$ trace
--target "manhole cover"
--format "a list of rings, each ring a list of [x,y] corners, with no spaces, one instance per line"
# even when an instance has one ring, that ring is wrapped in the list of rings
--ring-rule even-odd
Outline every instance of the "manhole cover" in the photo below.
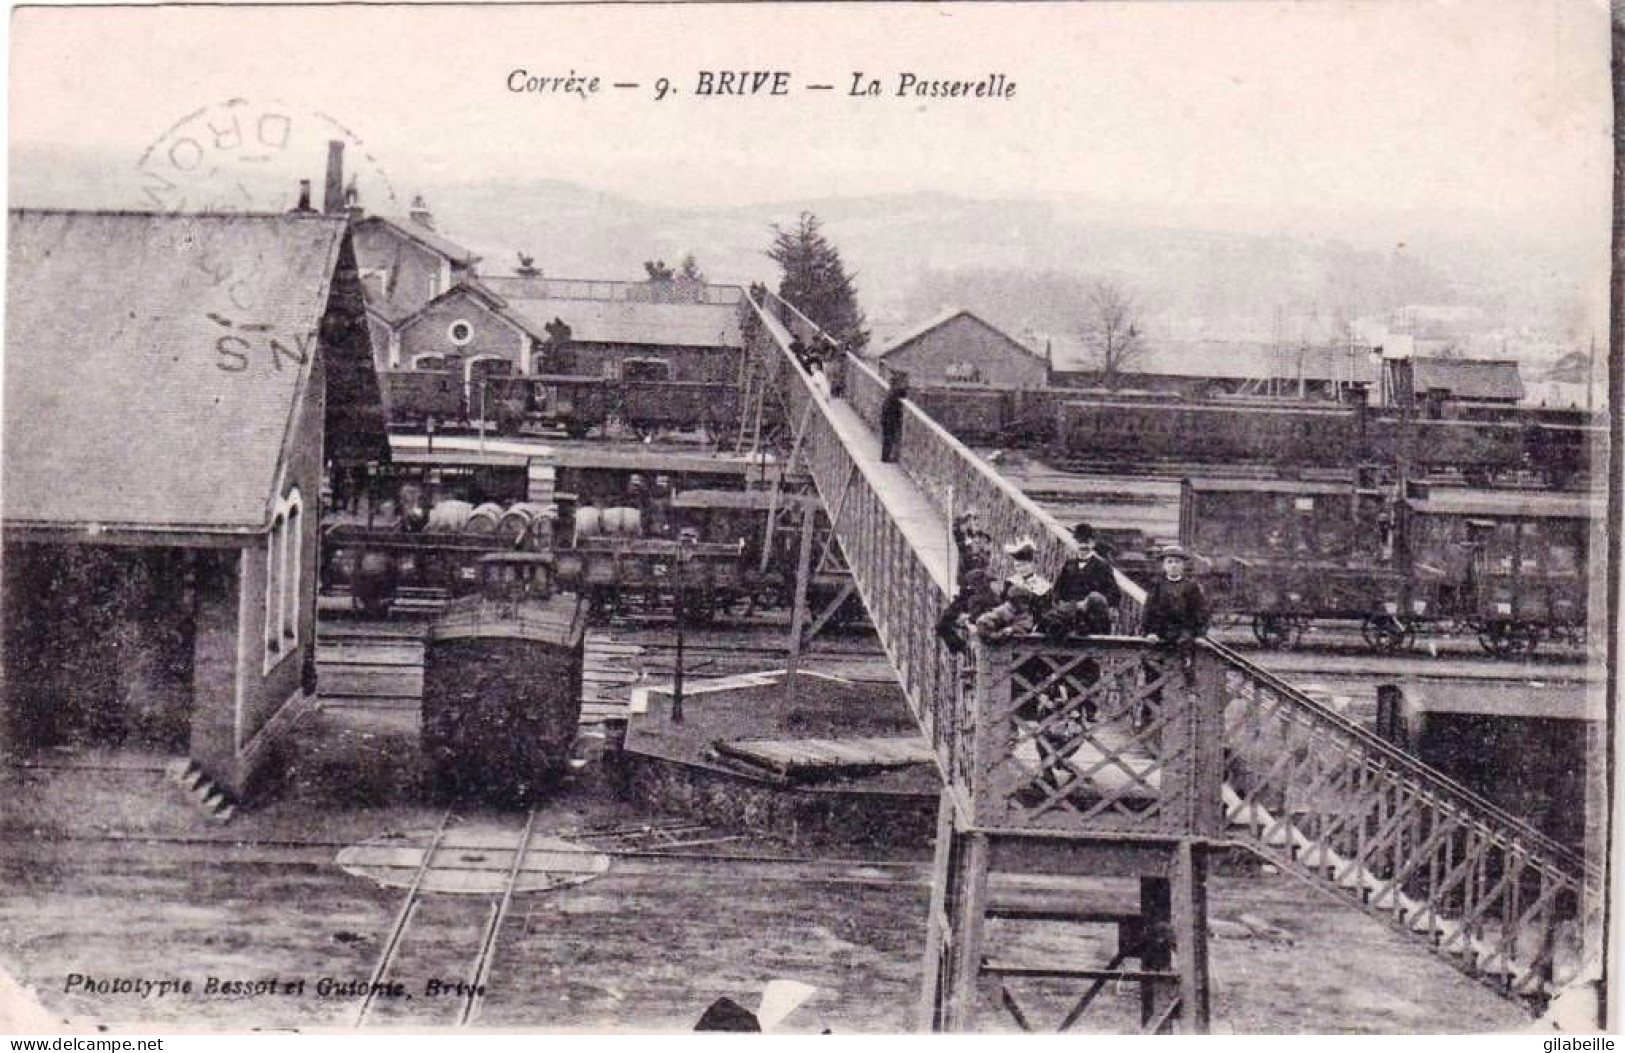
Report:
[[[475,825],[448,829],[428,865],[420,888],[429,892],[499,895],[505,890],[522,834],[518,830]],[[610,857],[585,845],[558,838],[533,835],[520,866],[514,892],[534,892],[583,883],[609,870]],[[430,830],[378,838],[340,850],[336,862],[346,872],[378,882],[387,887],[409,888],[423,865],[425,852],[434,836]]]

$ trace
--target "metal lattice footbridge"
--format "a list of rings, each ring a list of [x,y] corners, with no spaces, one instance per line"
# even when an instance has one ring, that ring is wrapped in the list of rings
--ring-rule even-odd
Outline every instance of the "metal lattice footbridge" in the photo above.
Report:
[[[803,464],[910,706],[932,748],[944,782],[920,1022],[925,1029],[972,1028],[978,1008],[1000,1004],[1023,1029],[1038,1025],[1018,993],[1026,981],[1075,982],[1080,992],[1059,1026],[1075,1024],[1108,982],[1139,984],[1142,1028],[1204,1030],[1208,1023],[1205,857],[1217,845],[1239,845],[1426,946],[1465,973],[1533,1006],[1581,974],[1601,930],[1602,869],[1219,644],[1203,641],[1188,666],[1166,661],[1136,637],[1101,638],[1062,644],[1036,639],[974,644],[972,657],[957,659],[938,643],[934,626],[953,589],[951,522],[954,513],[974,508],[995,538],[1033,537],[1052,576],[1066,555],[1066,529],[912,404],[907,404],[899,460],[882,464],[877,424],[887,385],[865,360],[847,356],[844,398],[816,387],[788,349],[794,333],[811,345],[822,333],[790,305],[760,292],[744,303],[748,397],[776,399],[793,431],[791,465]],[[1115,925],[1118,952],[1106,963],[1002,961],[983,952],[989,917]],[[1139,878],[1137,904],[1097,904],[1068,891],[1068,881],[1085,875]],[[1134,627],[1143,592],[1126,578],[1120,625]],[[1011,898],[1006,878],[1020,874],[1028,895]]]

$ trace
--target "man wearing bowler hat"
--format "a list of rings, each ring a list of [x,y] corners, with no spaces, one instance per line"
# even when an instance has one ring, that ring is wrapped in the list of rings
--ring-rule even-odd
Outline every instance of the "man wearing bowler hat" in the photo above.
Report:
[[[1108,542],[1098,537],[1092,525],[1079,522],[1072,531],[1076,547],[1063,565],[1054,586],[1054,628],[1058,633],[1075,632],[1085,635],[1104,635],[1111,633],[1113,616],[1119,605],[1122,595],[1110,557],[1112,550]]]

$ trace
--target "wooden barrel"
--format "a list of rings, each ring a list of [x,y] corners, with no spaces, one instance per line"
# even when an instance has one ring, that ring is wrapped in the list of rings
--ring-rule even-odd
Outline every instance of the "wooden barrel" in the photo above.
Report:
[[[577,508],[574,519],[574,536],[579,539],[596,537],[603,533],[603,519],[604,510],[595,505]]]
[[[462,532],[473,510],[473,506],[469,502],[457,500],[445,500],[435,504],[430,511],[427,528],[428,532],[451,533]]]
[[[640,537],[642,532],[641,510],[630,507],[615,507],[604,511],[602,522],[604,534],[617,537]]]
[[[494,534],[504,513],[502,505],[488,502],[480,505],[472,511],[464,525],[463,532],[470,534]]]
[[[545,540],[551,537],[550,527],[553,511],[550,506],[535,502],[519,502],[509,507],[498,523],[496,533],[505,543],[516,544],[529,533],[533,541],[539,538]],[[544,545],[532,547],[549,547]]]

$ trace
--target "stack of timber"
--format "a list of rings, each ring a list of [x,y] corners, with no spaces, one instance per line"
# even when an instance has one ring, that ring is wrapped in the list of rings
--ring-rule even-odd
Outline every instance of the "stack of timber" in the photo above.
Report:
[[[589,631],[586,637],[582,687],[582,719],[584,723],[601,722],[610,718],[623,718],[628,715],[632,688],[643,676],[643,648],[636,644],[615,641],[605,630]]]

